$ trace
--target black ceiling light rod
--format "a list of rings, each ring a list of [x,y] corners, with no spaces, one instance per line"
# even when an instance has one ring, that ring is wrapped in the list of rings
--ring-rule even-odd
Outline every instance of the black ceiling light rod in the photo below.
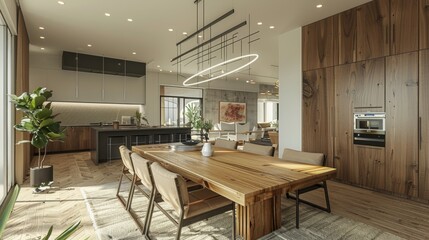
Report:
[[[244,21],[243,22],[229,29],[210,39],[205,42],[202,43],[179,55],[172,59],[171,62],[172,62],[178,59],[183,56],[188,54],[193,51],[215,40],[227,34],[236,30],[237,29],[241,28],[241,27],[246,25],[247,23],[248,22]]]
[[[186,37],[186,38],[182,40],[177,43],[176,42],[176,47],[177,46],[191,38],[203,31],[220,21],[229,16],[233,14],[234,13],[234,9],[233,9],[228,12],[224,14],[218,18],[204,26],[202,28]]]

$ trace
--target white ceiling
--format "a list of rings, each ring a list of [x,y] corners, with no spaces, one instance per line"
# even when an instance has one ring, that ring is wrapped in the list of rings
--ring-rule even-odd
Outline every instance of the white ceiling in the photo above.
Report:
[[[177,53],[176,43],[185,37],[182,32],[192,33],[196,31],[197,19],[197,9],[193,0],[62,0],[65,4],[61,5],[55,0],[19,0],[21,5],[30,39],[31,51],[43,51],[48,53],[59,52],[64,50],[138,61],[146,62],[148,70],[159,70],[176,72],[176,68],[170,61]],[[212,27],[212,37],[246,20],[248,24],[237,31],[242,37],[250,32],[260,31],[256,38],[261,38],[250,46],[252,52],[258,53],[260,57],[249,70],[233,75],[241,80],[252,79],[259,83],[273,83],[278,77],[278,36],[285,32],[362,4],[370,0],[211,0],[204,0],[204,19],[206,24],[234,8],[236,13]],[[194,38],[182,46],[182,52],[186,51],[192,45],[196,45],[198,38]],[[182,72],[193,73],[197,70],[195,66],[188,65]],[[199,18],[200,26],[202,21],[202,4],[200,4]],[[209,31],[205,31],[204,41],[208,40]],[[322,8],[316,8],[316,4],[323,4]],[[43,26],[46,30],[40,30],[39,26]],[[248,50],[248,45],[243,45],[244,49]],[[172,32],[168,31],[169,27],[175,30]],[[128,17],[134,20],[128,23]],[[272,24],[275,29],[268,29]],[[104,15],[110,13],[110,18]],[[46,39],[39,39],[42,35]],[[263,23],[260,27],[257,22]],[[131,54],[136,51],[136,55]]]

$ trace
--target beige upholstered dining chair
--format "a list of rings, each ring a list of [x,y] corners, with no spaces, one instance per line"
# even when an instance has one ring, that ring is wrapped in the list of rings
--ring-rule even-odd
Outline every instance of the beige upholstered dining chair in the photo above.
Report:
[[[250,131],[249,133],[250,127],[249,123],[243,123],[245,124],[239,123],[235,123],[235,132],[231,134],[228,134],[228,138],[229,140],[240,141],[248,142],[249,141]]]
[[[148,218],[148,214],[151,204],[155,204],[159,208],[158,202],[162,201],[160,195],[154,195],[154,184],[152,172],[150,166],[152,162],[140,156],[139,154],[132,152],[131,155],[131,160],[135,170],[134,179],[131,192],[128,203],[128,210],[130,214],[140,229],[140,231],[144,234],[146,233],[146,229]],[[140,216],[137,216],[136,212],[132,208],[132,202],[135,190],[136,189],[140,192],[147,198],[149,202],[144,223],[140,222]],[[194,182],[188,180],[186,183],[187,190],[190,191],[202,188],[202,186]]]
[[[291,198],[296,200],[296,228],[299,228],[299,206],[300,202],[304,203],[313,207],[320,209],[329,213],[331,212],[330,204],[327,186],[326,180],[322,182],[308,187],[300,189],[295,190],[295,196],[293,196],[288,193],[286,193],[287,198]],[[285,148],[282,157],[284,160],[296,162],[321,166],[325,166],[325,157],[323,153],[315,153],[298,151]],[[300,195],[307,192],[318,189],[323,187],[324,191],[326,204],[326,208],[307,201],[300,199]]]
[[[215,142],[214,146],[223,148],[232,149],[234,150],[237,149],[238,142],[237,141],[222,139],[216,139]]]
[[[274,147],[270,146],[261,145],[250,143],[245,143],[243,147],[243,151],[245,152],[262,155],[267,156],[274,156]]]
[[[122,173],[120,178],[118,187],[116,195],[117,197],[128,212],[129,206],[130,198],[132,198],[132,194],[134,190],[135,177],[135,173],[133,164],[131,160],[131,152],[126,146],[122,145],[119,148],[120,153],[123,164]],[[125,198],[119,194],[122,183],[123,177],[125,176],[131,183],[130,189],[129,191],[127,200],[125,200]]]
[[[152,174],[150,169],[150,165],[152,162],[142,157],[136,153],[131,153],[131,159],[134,167],[135,173],[134,177],[135,177],[133,186],[132,187],[132,193],[129,198],[128,209],[130,214],[138,226],[141,232],[145,235],[145,228],[147,220],[148,213],[150,208],[150,204],[152,204],[152,198],[154,195],[153,179]],[[146,214],[144,223],[140,222],[140,218],[132,208],[132,202],[134,194],[133,195],[135,188],[140,192],[147,198],[149,202]]]
[[[151,168],[155,185],[155,192],[160,194],[165,202],[172,206],[178,218],[161,208],[160,209],[177,227],[176,239],[180,239],[182,226],[186,226],[219,214],[232,210],[232,219],[233,221],[232,236],[235,240],[235,203],[207,189],[202,189],[191,192],[188,192],[184,178],[178,174],[169,171],[165,169],[158,163],[152,163]],[[152,203],[149,212],[146,235],[147,233],[149,236],[150,228],[150,224],[154,206]]]

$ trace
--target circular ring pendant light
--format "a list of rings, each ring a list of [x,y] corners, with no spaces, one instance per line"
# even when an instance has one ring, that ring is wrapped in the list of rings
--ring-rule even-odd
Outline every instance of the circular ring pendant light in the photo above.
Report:
[[[258,56],[260,55],[252,53],[254,54],[249,54],[240,56],[220,63],[205,69],[195,74],[188,78],[183,82],[183,86],[191,86],[200,84],[212,81],[216,79],[218,79],[238,71],[250,65],[254,62],[260,57]],[[241,66],[229,71],[217,76],[201,81],[191,83],[187,83],[196,77],[209,71],[217,67],[239,60],[243,59],[248,57],[253,57],[253,59],[245,64]]]

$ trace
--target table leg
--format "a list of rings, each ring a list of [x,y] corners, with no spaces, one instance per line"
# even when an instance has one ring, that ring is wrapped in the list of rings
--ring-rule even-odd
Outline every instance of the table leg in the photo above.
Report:
[[[236,228],[239,234],[245,239],[254,240],[252,239],[257,239],[281,227],[281,194],[277,194],[272,196],[271,198],[264,199],[245,206],[237,205],[237,224]]]

